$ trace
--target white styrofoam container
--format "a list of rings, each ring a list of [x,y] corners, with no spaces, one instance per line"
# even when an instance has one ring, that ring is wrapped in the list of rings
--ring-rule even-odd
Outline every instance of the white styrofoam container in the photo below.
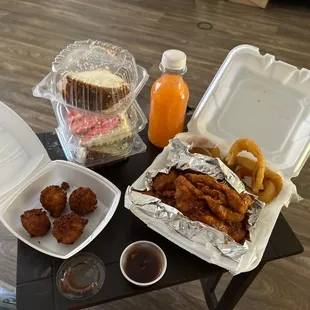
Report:
[[[44,147],[31,129],[20,117],[0,101],[0,167],[1,171],[0,178],[0,220],[16,237],[37,250],[55,257],[66,259],[77,253],[93,240],[103,229],[111,219],[118,205],[121,193],[117,187],[106,179],[93,171],[73,163],[59,160],[51,161]],[[36,208],[42,208],[40,201],[40,192],[49,185],[59,185],[64,181],[68,182],[72,190],[78,187],[83,186],[91,188],[97,196],[98,203],[95,211],[85,216],[89,221],[79,239],[72,245],[59,244],[50,231],[45,237],[30,238],[29,234],[22,226],[20,218],[24,211]],[[69,213],[69,207],[67,206],[64,213]],[[52,223],[54,218],[50,218]]]
[[[297,177],[310,153],[310,71],[304,68],[300,69],[281,61],[276,61],[274,56],[269,54],[261,55],[258,48],[248,45],[240,45],[233,49],[228,55],[204,95],[194,113],[188,125],[189,132],[210,138],[213,142],[227,145],[227,151],[236,139],[244,137],[254,140],[263,150],[266,162],[272,163],[288,178]]]
[[[234,274],[250,271],[256,267],[261,260],[276,221],[283,206],[288,206],[293,199],[298,199],[296,188],[290,179],[299,174],[310,153],[310,71],[306,69],[300,70],[293,66],[280,61],[276,61],[273,55],[260,55],[258,48],[248,45],[239,45],[230,52],[205,93],[193,115],[188,125],[189,132],[176,136],[182,140],[189,143],[193,135],[203,136],[219,146],[222,156],[226,154],[233,143],[238,139],[243,137],[252,139],[257,142],[264,152],[267,166],[283,176],[283,188],[277,197],[262,210],[252,240],[248,243],[249,249],[238,263],[222,255],[211,244],[204,246],[188,240],[161,221],[150,217],[133,206],[125,195],[125,206],[150,227],[171,241],[204,260],[227,269]],[[165,166],[169,149],[169,145],[157,157],[148,169],[159,169]],[[132,186],[136,188],[144,188],[145,172]]]

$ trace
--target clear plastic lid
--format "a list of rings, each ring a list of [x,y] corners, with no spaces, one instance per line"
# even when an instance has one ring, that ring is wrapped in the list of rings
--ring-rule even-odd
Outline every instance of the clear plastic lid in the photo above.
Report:
[[[75,256],[67,260],[65,260],[58,270],[56,277],[56,284],[59,290],[62,295],[69,299],[76,300],[82,300],[90,298],[98,293],[102,287],[104,283],[106,275],[106,271],[105,266],[101,260],[96,256],[90,253],[80,253]]]
[[[60,142],[67,159],[72,162],[88,167],[103,165],[109,163],[122,160],[123,159],[145,151],[146,150],[146,146],[138,134],[132,134],[122,139],[116,140],[113,142],[109,142],[105,143],[95,146],[87,147],[81,146],[81,142],[80,138],[73,136],[70,132],[66,131],[64,127],[57,127],[56,132]]]
[[[147,123],[147,120],[137,101],[133,101],[132,105],[123,113],[113,116],[108,116],[85,111],[62,105],[55,101],[51,101],[60,127],[62,127],[72,135],[74,140],[79,141],[79,145],[85,147],[94,147],[103,145],[109,143],[113,143],[124,139],[130,137],[134,134],[144,129]]]
[[[118,46],[109,43],[98,41],[89,40],[85,41],[77,41],[71,44],[58,55],[52,65],[51,73],[40,82],[33,90],[33,95],[37,97],[41,97],[53,100],[82,109],[89,111],[98,112],[102,114],[115,114],[120,112],[126,110],[133,100],[138,94],[148,79],[148,75],[145,69],[136,65],[135,59],[132,54]]]
[[[230,52],[205,93],[193,115],[188,125],[189,132],[211,138],[214,143],[225,144],[229,147],[238,138],[251,138],[264,150],[265,160],[273,164],[289,178],[297,176],[305,163],[310,153],[310,71],[306,69],[299,69],[284,62],[275,60],[275,57],[269,54],[262,55],[256,47],[248,45],[239,45]]]

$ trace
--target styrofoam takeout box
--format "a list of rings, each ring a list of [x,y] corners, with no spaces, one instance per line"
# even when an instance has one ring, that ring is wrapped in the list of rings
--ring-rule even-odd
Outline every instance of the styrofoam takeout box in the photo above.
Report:
[[[269,54],[261,55],[258,48],[248,45],[239,45],[230,52],[205,93],[193,115],[188,125],[189,132],[176,136],[186,142],[192,141],[193,135],[198,135],[214,143],[220,148],[222,156],[226,155],[232,144],[238,139],[244,137],[254,139],[264,152],[266,165],[283,176],[283,188],[277,197],[263,209],[258,220],[248,251],[243,256],[239,264],[224,256],[210,244],[205,246],[193,242],[182,236],[160,220],[152,218],[138,209],[125,197],[125,206],[150,227],[176,244],[208,262],[224,267],[234,274],[250,271],[256,267],[261,260],[276,221],[283,206],[288,206],[291,200],[298,199],[295,185],[290,179],[298,175],[307,159],[310,153],[310,71],[306,69],[299,69],[281,61],[276,61],[274,56]],[[169,150],[168,145],[146,171],[150,169],[159,169],[165,167]],[[145,187],[145,172],[132,186],[141,189]]]
[[[51,161],[44,147],[31,129],[20,117],[0,101],[0,167],[1,171],[0,178],[0,220],[16,237],[37,250],[55,257],[66,259],[77,253],[92,241],[103,229],[111,219],[118,205],[121,193],[117,187],[106,179],[93,171],[73,163],[59,160]],[[70,184],[70,191],[67,196],[76,188],[82,186],[91,188],[97,197],[97,210],[85,216],[89,221],[79,239],[72,245],[59,244],[50,231],[45,237],[30,238],[29,234],[22,226],[20,218],[24,211],[36,208],[42,208],[40,201],[40,192],[49,185],[60,185],[64,180]],[[69,213],[71,209],[67,206],[64,213]],[[50,217],[52,225],[54,218]]]

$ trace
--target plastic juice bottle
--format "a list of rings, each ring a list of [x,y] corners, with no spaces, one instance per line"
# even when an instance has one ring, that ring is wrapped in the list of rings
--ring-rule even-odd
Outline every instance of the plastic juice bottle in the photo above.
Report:
[[[185,117],[187,104],[189,97],[189,92],[188,87],[182,76],[186,71],[186,55],[184,52],[177,50],[168,50],[163,53],[160,68],[162,72],[162,76],[154,82],[151,91],[151,96],[149,122],[148,137],[151,143],[158,147],[164,148],[175,135],[183,131]]]

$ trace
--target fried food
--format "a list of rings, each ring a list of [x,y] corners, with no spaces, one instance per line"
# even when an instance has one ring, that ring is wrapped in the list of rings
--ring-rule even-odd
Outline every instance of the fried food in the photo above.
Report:
[[[156,191],[160,191],[173,190],[175,189],[174,181],[178,176],[178,174],[175,169],[171,169],[168,174],[160,173],[156,175],[156,176],[153,180],[153,186]]]
[[[184,215],[188,216],[193,215],[196,213],[202,214],[205,211],[206,203],[204,200],[198,198],[198,197],[193,189],[194,186],[183,176],[179,176],[175,181],[175,188],[176,188],[175,192],[176,208],[180,210]],[[203,193],[196,189],[198,191],[198,195],[203,196]]]
[[[276,188],[275,184],[271,181],[267,179],[266,178],[263,182],[264,189],[259,192],[259,199],[264,202],[267,203],[271,202],[277,195]]]
[[[187,173],[186,176],[186,178],[190,180],[194,185],[198,184],[210,187],[212,189],[220,191],[222,188],[222,184],[219,182],[214,178],[208,175],[198,174],[191,173]]]
[[[69,189],[70,187],[68,183],[66,182],[62,182],[61,187],[61,189],[65,191]]]
[[[189,151],[194,154],[200,154],[210,156],[208,157],[219,158],[220,156],[220,151],[218,147],[206,148],[205,148],[194,146],[195,147],[191,147]]]
[[[214,228],[227,234],[230,234],[230,229],[229,225],[222,221],[218,219],[207,211],[196,219]]]
[[[26,211],[21,216],[21,222],[26,231],[29,233],[31,238],[34,237],[41,237],[45,235],[49,232],[51,225],[50,221],[46,214],[46,212],[41,209],[34,209]]]
[[[243,243],[246,238],[247,234],[247,233],[244,223],[236,223],[238,224],[234,224],[229,227],[229,232],[228,234],[237,242],[241,244]]]
[[[216,215],[220,220],[225,221],[232,223],[237,223],[241,222],[244,218],[244,214],[240,214],[231,210],[231,209],[222,205],[221,201],[213,199],[212,197],[208,196],[204,196],[204,199],[207,201],[209,209],[213,212],[212,213]]]
[[[255,163],[255,166],[252,173],[252,182],[251,187],[254,193],[258,193],[263,183],[265,168],[264,156],[261,150],[255,142],[249,139],[239,139],[233,144],[228,153],[225,159],[226,164],[231,168],[234,169],[237,163],[236,156],[242,151],[246,151],[252,153],[257,160]]]
[[[41,193],[40,197],[40,201],[44,209],[45,209],[49,212],[51,216],[55,217],[59,217],[62,213],[66,205],[67,197],[66,193],[58,186],[52,185],[54,186],[49,186],[44,189]]]
[[[259,191],[258,195],[259,199],[260,200],[266,203],[268,203],[272,201],[278,194],[281,191],[282,187],[282,178],[278,175],[274,176],[270,179],[265,176],[268,175],[274,175],[275,173],[266,168],[265,173],[265,175],[263,183],[263,189]],[[249,177],[252,175],[252,171],[249,169],[245,167],[240,167],[236,172],[237,176],[242,180],[245,176]],[[279,181],[275,183],[271,179]],[[276,183],[278,185],[280,181],[280,186],[277,187]],[[280,179],[277,178],[279,177]]]
[[[270,200],[271,196],[268,197],[270,201],[278,195],[282,189],[283,185],[283,181],[281,176],[278,174],[274,172],[267,167],[265,169],[264,175],[264,179],[270,181],[274,184],[275,188],[275,190],[274,197]],[[251,171],[253,171],[254,168],[255,170],[255,161],[246,157],[238,156],[236,158],[236,165],[241,168],[245,168]]]
[[[236,242],[243,243],[247,235],[246,228],[243,222],[245,218],[245,214],[254,201],[250,195],[246,194],[239,194],[233,189],[226,185],[219,182],[214,178],[210,176],[196,173],[188,173],[181,171],[172,170],[170,174],[159,174],[155,183],[153,179],[153,189],[142,193],[159,198],[163,202],[177,208],[185,216],[194,221],[199,221],[208,225],[231,236]],[[170,185],[173,179],[174,186]]]
[[[175,194],[175,191],[173,190],[167,190],[162,192],[162,196],[168,198],[173,198]]]
[[[229,203],[230,208],[234,211],[241,214],[245,214],[252,204],[253,204],[254,200],[250,195],[243,193],[239,194],[234,190],[230,188],[226,185],[223,189]]]
[[[246,194],[239,194],[233,189],[226,185],[219,182],[214,178],[210,176],[206,175],[201,175],[188,173],[186,176],[193,184],[201,183],[204,184],[212,189],[222,192],[225,194],[228,205],[232,211],[236,212],[240,214],[245,214],[250,206],[252,205],[253,199],[250,195]]]
[[[184,176],[180,176],[175,180],[176,190],[176,206],[183,214],[187,216],[191,219],[200,221],[207,224],[212,227],[229,234],[233,231],[229,227],[229,223],[236,223],[241,222],[244,218],[244,214],[239,214],[222,205],[220,200],[216,200],[211,197],[206,195],[198,189],[189,181],[184,177]],[[210,213],[208,207],[211,211]],[[227,224],[225,222],[226,220]]]
[[[205,194],[220,201],[223,206],[227,206],[228,204],[227,199],[225,195],[225,194],[218,190],[211,189],[211,188],[207,186],[205,186],[201,187],[201,189],[204,193]]]
[[[84,228],[87,224],[89,220],[81,218],[79,215],[72,213],[63,215],[58,219],[54,221],[53,226],[53,232],[52,230],[53,235],[59,243],[68,244],[72,244],[80,237],[83,232]]]
[[[148,191],[143,191],[140,193],[147,195],[157,198],[161,199],[162,197],[160,193],[158,192],[152,191],[154,190],[150,190]]]
[[[81,216],[83,216],[95,210],[97,205],[97,199],[96,195],[90,188],[84,187],[79,187],[79,188],[73,191],[69,198],[69,205],[71,210],[77,214]]]

